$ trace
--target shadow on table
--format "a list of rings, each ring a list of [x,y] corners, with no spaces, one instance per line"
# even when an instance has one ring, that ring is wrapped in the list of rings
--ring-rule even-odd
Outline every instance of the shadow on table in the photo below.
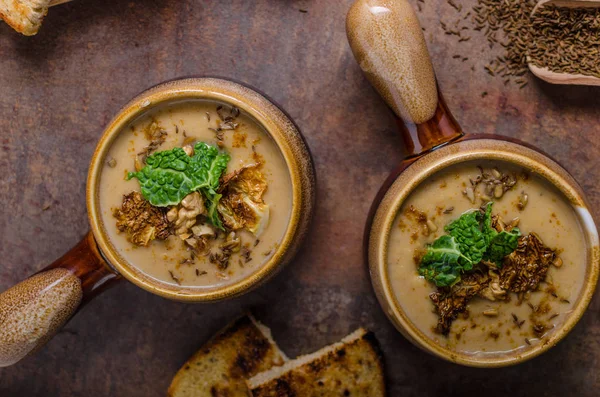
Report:
[[[539,91],[556,104],[566,108],[579,108],[584,110],[597,109],[600,102],[589,99],[597,97],[600,95],[600,87],[594,86],[570,85],[560,85],[552,84],[536,78],[534,78],[532,83],[539,88]]]

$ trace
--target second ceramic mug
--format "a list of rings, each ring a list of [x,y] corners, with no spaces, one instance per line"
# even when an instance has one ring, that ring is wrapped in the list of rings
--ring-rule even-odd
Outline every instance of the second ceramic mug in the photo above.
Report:
[[[567,335],[584,313],[595,291],[600,267],[600,252],[597,229],[583,191],[574,179],[561,165],[539,150],[523,142],[501,136],[478,134],[465,134],[451,114],[439,90],[423,33],[416,14],[407,0],[356,0],[349,12],[347,19],[347,35],[354,55],[362,70],[395,114],[405,145],[408,156],[390,175],[374,201],[365,232],[365,252],[375,293],[388,318],[405,337],[421,349],[446,360],[463,365],[481,367],[497,367],[517,364],[547,351]],[[525,347],[499,352],[480,354],[478,349],[467,351],[449,347],[447,337],[434,335],[416,322],[411,299],[428,298],[427,294],[415,296],[413,288],[395,288],[390,266],[392,229],[398,225],[395,221],[412,194],[441,172],[462,164],[478,164],[487,161],[515,166],[528,171],[556,189],[574,213],[580,228],[585,252],[584,259],[577,265],[584,270],[580,277],[581,287],[571,301],[573,305],[564,321],[544,334],[534,345],[529,346],[529,340],[524,340]],[[419,278],[417,267],[409,268],[396,278],[415,280]]]
[[[187,302],[205,302],[226,299],[245,293],[269,279],[295,255],[307,230],[314,208],[315,176],[309,151],[298,129],[286,114],[262,95],[242,85],[227,80],[212,78],[188,78],[163,83],[144,92],[125,105],[105,130],[92,158],[88,175],[86,198],[91,231],[72,250],[38,273],[0,294],[0,367],[14,364],[49,340],[85,303],[122,277],[148,291],[170,299]],[[128,125],[148,111],[160,106],[190,100],[207,100],[236,107],[255,121],[274,141],[288,167],[291,184],[291,210],[287,227],[277,247],[267,260],[254,272],[237,282],[222,286],[201,289],[162,282],[141,272],[118,253],[105,230],[100,212],[99,195],[100,176],[113,142]]]

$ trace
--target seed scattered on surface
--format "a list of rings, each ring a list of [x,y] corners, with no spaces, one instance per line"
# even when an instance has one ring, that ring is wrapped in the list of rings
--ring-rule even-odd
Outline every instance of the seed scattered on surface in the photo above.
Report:
[[[112,168],[115,168],[117,164],[116,158],[115,160],[113,157],[110,157],[108,161],[107,160],[107,165]]]
[[[525,341],[527,345],[531,345],[531,343],[529,339],[527,338],[525,338]]]
[[[483,315],[490,317],[494,317],[498,316],[498,310],[496,309],[488,309],[483,311]]]
[[[502,53],[498,56],[492,51],[488,52],[494,55],[484,67],[488,75],[501,77],[505,84],[512,81],[521,89],[527,86],[528,61],[540,67],[546,67],[555,72],[578,73],[600,77],[600,8],[588,7],[569,8],[546,4],[532,18],[531,13],[538,0],[477,0],[475,5],[463,13],[463,7],[454,0],[446,0],[460,16],[454,23],[439,22],[446,35],[457,37],[458,43],[470,41],[471,37],[470,32],[477,32],[486,39],[489,49],[499,46]],[[475,71],[475,65],[471,65],[471,70]],[[418,2],[419,11],[422,5]]]
[[[563,264],[563,260],[559,257],[555,257],[557,258],[553,261],[553,265],[558,268],[560,268]]]
[[[460,12],[462,9],[462,5],[460,5],[456,4],[453,0],[447,0],[447,3],[457,11]]]
[[[431,219],[427,219],[426,225],[430,232],[434,232],[438,230],[438,228],[435,224]]]
[[[514,81],[521,89],[529,83],[523,77],[528,71],[527,61],[541,67],[546,67],[555,72],[580,73],[600,77],[600,8],[574,8],[545,5],[532,18],[531,13],[538,0],[478,0],[476,5],[472,8],[473,14],[471,21],[474,25],[473,30],[483,32],[491,49],[498,43],[503,49],[503,55],[491,60],[485,69],[491,76],[500,75],[504,81]]]
[[[528,203],[528,194],[522,192],[518,200],[517,207],[520,211],[524,210]]]
[[[179,278],[175,276],[173,272],[170,270],[168,271],[173,281],[174,281],[178,284],[180,285],[181,283]]]
[[[465,190],[464,194],[465,194],[471,203],[473,203],[475,202],[475,198],[474,191],[472,187],[467,187]]]
[[[495,186],[494,191],[494,197],[497,198],[501,198],[503,195],[504,194],[504,190],[502,185],[499,184]]]
[[[537,337],[542,337],[546,330],[546,327],[542,324],[536,324],[533,326],[533,330]]]
[[[443,211],[444,214],[448,214],[452,212],[454,209],[454,207],[452,206],[447,208]]]
[[[519,328],[523,327],[522,326],[525,322],[525,320],[519,320],[519,318],[515,315],[517,314],[511,313],[512,319],[513,319],[513,323]]]

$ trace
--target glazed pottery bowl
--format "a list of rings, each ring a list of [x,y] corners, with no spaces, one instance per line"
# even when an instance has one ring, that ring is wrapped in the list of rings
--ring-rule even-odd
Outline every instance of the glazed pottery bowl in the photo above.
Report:
[[[240,84],[225,80],[210,78],[192,78],[171,81],[161,84],[142,93],[126,105],[106,128],[92,159],[88,175],[87,192],[87,202],[90,224],[99,248],[107,260],[117,272],[133,283],[151,292],[167,298],[183,301],[195,302],[219,300],[239,295],[255,287],[268,279],[293,257],[307,229],[314,200],[314,175],[312,163],[308,150],[297,128],[282,111],[262,95]],[[250,117],[268,133],[279,149],[288,168],[292,186],[292,209],[286,232],[273,254],[256,272],[238,282],[224,286],[202,289],[162,282],[145,274],[129,263],[117,252],[106,231],[107,225],[103,225],[99,201],[99,181],[101,172],[113,142],[130,123],[157,107],[199,99],[223,103],[237,108]]]
[[[422,349],[444,359],[463,365],[481,367],[497,367],[515,364],[534,357],[553,347],[574,327],[585,311],[594,293],[598,277],[600,254],[597,230],[589,210],[588,204],[581,189],[573,178],[557,163],[538,151],[517,143],[482,137],[475,139],[466,139],[441,148],[419,158],[401,171],[394,173],[389,185],[382,190],[381,201],[377,201],[373,208],[372,221],[367,227],[366,244],[366,254],[373,286],[379,301],[386,314],[398,330],[409,340]],[[508,353],[489,354],[481,355],[459,352],[438,343],[416,326],[404,310],[392,285],[389,264],[389,250],[390,234],[396,218],[407,198],[416,187],[438,172],[452,166],[466,162],[491,161],[513,164],[523,168],[551,183],[571,204],[581,226],[585,240],[587,262],[585,266],[584,281],[573,308],[559,328],[549,331],[544,337],[543,342],[523,351],[515,350]]]
[[[408,156],[390,175],[374,201],[365,231],[365,255],[376,295],[387,316],[399,331],[416,346],[443,359],[459,364],[478,367],[497,367],[517,364],[540,354],[557,344],[574,327],[585,311],[595,291],[599,272],[600,254],[597,229],[589,210],[589,205],[581,188],[563,167],[542,152],[523,142],[494,135],[465,135],[449,111],[438,88],[420,24],[410,4],[405,0],[357,0],[349,11],[347,19],[347,34],[354,55],[362,70],[396,115]],[[428,178],[438,172],[456,164],[489,160],[513,164],[532,172],[556,188],[571,205],[581,226],[586,248],[585,270],[579,295],[576,299],[572,310],[561,325],[547,334],[542,343],[525,350],[517,350],[496,354],[466,354],[446,347],[430,338],[412,322],[392,289],[388,263],[390,231],[398,213],[412,191]],[[416,267],[415,272],[405,277],[417,277]]]
[[[91,160],[87,183],[87,203],[91,232],[69,252],[42,271],[0,294],[0,366],[11,365],[42,345],[63,326],[81,306],[122,276],[143,289],[166,298],[186,302],[210,302],[239,296],[262,284],[273,276],[294,256],[307,232],[314,208],[315,178],[311,156],[299,130],[287,115],[263,95],[239,83],[217,78],[185,78],[160,84],[143,92],[124,106],[106,128]],[[268,259],[252,273],[237,282],[206,288],[169,284],[146,275],[121,255],[111,241],[100,212],[99,196],[100,176],[112,144],[122,131],[134,121],[153,109],[170,104],[199,100],[215,102],[235,107],[248,116],[268,134],[279,150],[287,167],[291,183],[291,211],[285,233]]]

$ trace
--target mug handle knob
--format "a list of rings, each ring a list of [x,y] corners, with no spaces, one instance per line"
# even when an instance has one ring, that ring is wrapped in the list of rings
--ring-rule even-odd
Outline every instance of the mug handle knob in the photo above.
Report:
[[[96,245],[93,235],[90,231],[81,241],[66,254],[41,271],[0,294],[0,367],[5,367],[16,363],[42,346],[56,334],[62,327],[84,304],[119,278],[118,274],[111,270],[102,257]]]
[[[353,53],[364,74],[394,112],[402,129],[403,135],[409,155],[417,155],[462,136],[463,132],[451,114],[438,90],[435,75],[423,33],[418,19],[412,7],[407,0],[356,0],[348,12],[346,22],[346,32]]]

